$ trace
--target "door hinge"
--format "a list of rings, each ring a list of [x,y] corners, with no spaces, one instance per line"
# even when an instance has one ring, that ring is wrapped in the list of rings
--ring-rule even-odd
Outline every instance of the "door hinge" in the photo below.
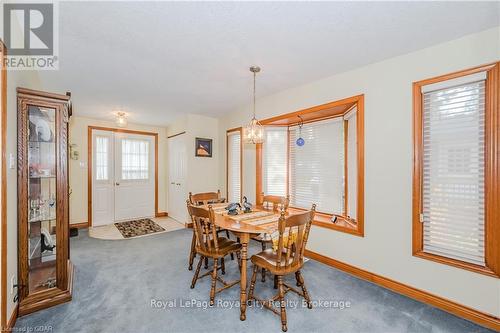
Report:
[[[422,224],[424,221],[424,214],[421,213],[419,216],[419,220]]]

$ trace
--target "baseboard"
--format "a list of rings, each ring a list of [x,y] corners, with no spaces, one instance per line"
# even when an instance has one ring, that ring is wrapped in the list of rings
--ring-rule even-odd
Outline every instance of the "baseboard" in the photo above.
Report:
[[[155,217],[167,217],[168,215],[168,213],[166,212],[158,212]]]
[[[18,315],[18,306],[17,303],[6,326],[4,331],[8,332],[12,331],[15,325]]]
[[[77,223],[68,225],[70,226],[70,229],[71,227],[81,229],[88,228],[89,226],[88,222],[83,222],[81,223]]]
[[[427,304],[434,306],[459,317],[466,319],[493,330],[500,331],[500,318],[488,314],[444,298],[393,280],[367,271],[326,256],[317,253],[312,251],[306,250],[305,255],[310,258],[348,273],[352,275],[366,280],[396,292]]]

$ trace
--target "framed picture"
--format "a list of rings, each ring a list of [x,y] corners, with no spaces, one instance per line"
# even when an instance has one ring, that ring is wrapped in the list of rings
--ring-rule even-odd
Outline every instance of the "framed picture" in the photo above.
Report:
[[[200,157],[212,157],[212,139],[200,138],[195,138],[195,156]]]

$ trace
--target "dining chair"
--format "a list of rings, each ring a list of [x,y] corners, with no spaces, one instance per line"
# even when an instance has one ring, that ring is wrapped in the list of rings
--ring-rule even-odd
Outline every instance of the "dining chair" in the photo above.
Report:
[[[221,197],[221,193],[218,189],[217,192],[207,192],[192,194],[192,192],[189,192],[189,200],[190,204],[198,206],[199,205],[204,205],[216,203],[224,203],[225,199]],[[195,250],[195,234],[193,229],[193,232],[191,244],[189,258],[189,263],[188,270],[193,270],[193,264],[196,253]],[[187,224],[187,228],[193,228],[192,221]],[[229,238],[229,231],[225,230],[227,238]],[[209,267],[208,266],[208,261],[205,262],[205,268]],[[218,228],[218,232],[223,232],[224,230]],[[234,260],[234,255],[230,257]]]
[[[239,283],[239,280],[228,283],[218,276],[217,272],[220,268],[222,273],[225,273],[224,257],[230,254],[236,253],[239,268],[241,272],[240,252],[242,245],[232,240],[218,236],[215,221],[215,213],[210,205],[208,210],[203,208],[194,206],[188,201],[187,205],[196,237],[195,250],[200,256],[200,258],[193,277],[191,285],[191,289],[195,288],[197,280],[211,274],[210,306],[214,304],[214,299],[216,294]],[[214,260],[213,269],[199,276],[202,263],[206,257]],[[223,286],[216,290],[216,284],[218,280]],[[219,267],[219,260],[222,262]]]
[[[262,207],[265,209],[271,209],[276,212],[283,210],[287,211],[289,204],[289,196],[284,197],[284,196],[267,195],[261,194],[262,200]],[[261,247],[262,251],[266,250],[267,246],[273,242],[269,234],[263,233],[256,236],[252,237],[252,239],[260,243],[261,243]],[[261,275],[261,281],[265,283],[266,272],[265,268],[262,268]],[[277,282],[275,279],[275,288],[277,288]]]
[[[278,224],[278,233],[277,246],[276,250],[271,249],[267,249],[251,257],[253,265],[253,270],[248,299],[249,301],[254,300],[260,303],[265,307],[281,317],[282,331],[287,332],[287,322],[284,296],[288,291],[292,291],[301,296],[306,300],[308,308],[312,309],[312,304],[301,273],[304,263],[304,254],[312,222],[314,218],[316,206],[313,204],[311,210],[295,215],[285,216],[285,211],[282,209]],[[264,268],[274,275],[278,277],[278,294],[269,300],[263,300],[255,297],[254,292],[257,273],[259,268]],[[302,291],[296,289],[283,282],[283,276],[295,273],[297,285],[301,287]],[[279,299],[280,309],[280,313],[272,304]]]

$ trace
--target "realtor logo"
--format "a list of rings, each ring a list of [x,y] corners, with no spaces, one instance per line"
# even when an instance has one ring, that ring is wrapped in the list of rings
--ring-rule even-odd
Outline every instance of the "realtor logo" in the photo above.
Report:
[[[36,3],[16,2],[16,3],[3,3],[3,39],[7,48],[7,57],[5,61],[6,67],[10,69],[34,69],[38,70],[49,69],[57,69],[57,33],[56,3]]]

